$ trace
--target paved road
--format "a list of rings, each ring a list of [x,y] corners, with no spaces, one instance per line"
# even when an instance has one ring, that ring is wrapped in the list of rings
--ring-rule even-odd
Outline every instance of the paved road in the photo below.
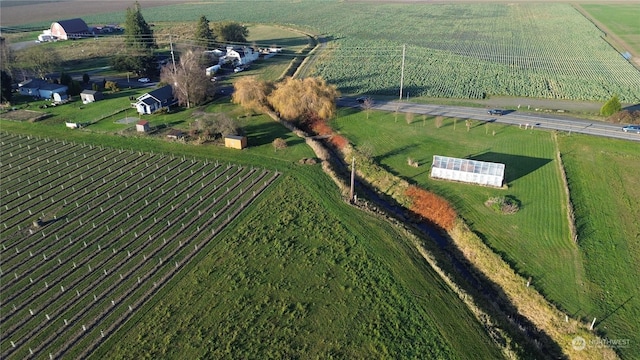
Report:
[[[636,141],[640,141],[640,134],[634,133],[626,133],[621,130],[622,126],[608,123],[586,120],[550,114],[538,114],[514,111],[501,116],[489,115],[487,109],[457,106],[418,104],[395,101],[374,100],[373,109],[393,112],[397,111],[407,113],[422,114],[469,119],[515,125],[523,127],[530,126],[537,128],[580,133],[598,136]],[[353,98],[343,98],[338,101],[338,106],[351,107],[358,107],[362,106]]]

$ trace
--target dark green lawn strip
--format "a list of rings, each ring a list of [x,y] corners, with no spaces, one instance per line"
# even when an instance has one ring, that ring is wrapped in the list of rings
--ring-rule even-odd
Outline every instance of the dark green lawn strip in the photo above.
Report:
[[[609,339],[630,339],[630,346],[618,348],[625,358],[632,358],[640,349],[640,290],[638,286],[640,282],[640,211],[638,204],[640,197],[640,145],[632,142],[574,135],[570,137],[560,137],[561,148],[571,191],[571,196],[575,211],[580,249],[584,255],[584,262],[588,279],[583,286],[587,288],[595,304],[595,309],[592,313],[578,312],[578,316],[597,318],[598,329],[604,332]]]
[[[182,277],[146,314],[128,325],[126,335],[121,333],[100,348],[97,357],[138,357],[281,358],[285,357],[396,358],[470,358],[476,356],[495,358],[501,356],[482,329],[451,291],[420,261],[397,233],[387,225],[343,205],[335,194],[337,189],[315,168],[305,168],[294,177],[287,176],[249,211],[242,215],[215,243],[208,254]]]

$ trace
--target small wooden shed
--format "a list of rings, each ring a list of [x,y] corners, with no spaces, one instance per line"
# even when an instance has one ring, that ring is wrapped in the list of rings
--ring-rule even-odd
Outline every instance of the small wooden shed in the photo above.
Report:
[[[247,147],[247,137],[245,136],[233,135],[226,135],[225,138],[225,147],[233,148],[238,149],[243,149]]]
[[[145,133],[149,131],[149,122],[146,120],[140,120],[136,125],[136,131],[139,132],[145,132]]]
[[[176,129],[172,129],[167,133],[167,137],[171,139],[177,140],[182,138],[183,136],[183,135],[182,131]]]

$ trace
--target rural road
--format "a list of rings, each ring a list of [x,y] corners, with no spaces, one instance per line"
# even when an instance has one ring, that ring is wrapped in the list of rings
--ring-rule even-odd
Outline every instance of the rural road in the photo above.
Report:
[[[489,115],[487,109],[481,108],[441,105],[418,104],[396,101],[374,100],[373,109],[393,112],[398,111],[403,113],[424,114],[436,116],[454,117],[464,119],[469,119],[521,126],[523,129],[526,125],[530,127],[567,132],[571,132],[636,141],[640,141],[640,134],[634,133],[626,133],[622,131],[622,125],[573,118],[549,114],[539,114],[513,111],[501,116]],[[343,98],[338,101],[338,106],[357,108],[361,106],[354,98]]]

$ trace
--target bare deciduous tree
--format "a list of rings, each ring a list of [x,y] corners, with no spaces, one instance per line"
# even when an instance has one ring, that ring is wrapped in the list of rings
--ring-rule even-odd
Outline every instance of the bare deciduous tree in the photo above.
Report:
[[[414,118],[415,115],[413,113],[409,112],[408,111],[405,115],[405,119],[408,125],[409,123],[409,125],[413,122]]]
[[[58,52],[52,48],[46,48],[39,46],[33,46],[19,53],[20,60],[27,68],[35,73],[38,77],[43,78],[48,74],[59,68],[62,60]]]
[[[190,108],[191,106],[198,105],[205,101],[207,97],[213,95],[213,85],[205,75],[205,71],[202,62],[202,57],[201,53],[192,49],[188,49],[181,54],[179,62],[174,69],[173,64],[167,64],[162,68],[160,77],[162,82],[166,83],[172,86],[175,95],[178,100],[179,104]]]
[[[15,59],[16,55],[14,51],[11,49],[10,45],[4,37],[0,37],[0,70],[5,71],[8,75],[13,76],[13,68],[15,64]]]
[[[442,127],[444,118],[441,116],[437,116],[434,121],[436,128],[438,128]]]
[[[235,120],[222,113],[204,113],[191,124],[191,130],[190,134],[195,137],[196,135],[201,142],[208,141],[219,137],[223,137],[227,135],[241,135],[242,130]]]
[[[373,99],[370,97],[366,97],[361,104],[361,108],[365,111],[367,120],[369,119],[369,116],[373,107],[374,103]]]

